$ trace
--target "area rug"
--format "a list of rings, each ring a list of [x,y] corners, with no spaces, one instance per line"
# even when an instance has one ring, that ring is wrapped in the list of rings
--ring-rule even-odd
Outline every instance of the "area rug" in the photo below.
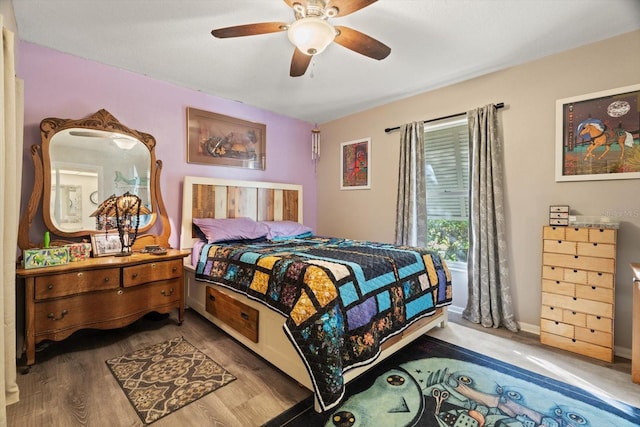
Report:
[[[423,336],[409,346],[354,382],[347,386],[347,395],[341,405],[323,414],[314,413],[312,399],[308,398],[267,423],[262,427],[325,426],[341,427],[374,426],[424,426],[507,427],[631,427],[640,425],[640,409],[606,397],[606,392],[584,390],[431,337]]]
[[[235,377],[180,336],[167,341],[121,356],[106,361],[107,365],[143,422],[149,424],[193,402],[236,379]]]

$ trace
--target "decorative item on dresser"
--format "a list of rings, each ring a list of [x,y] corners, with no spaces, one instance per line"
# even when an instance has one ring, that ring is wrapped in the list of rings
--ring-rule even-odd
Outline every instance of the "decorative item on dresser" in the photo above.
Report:
[[[540,333],[540,338],[542,343],[609,362],[613,362],[614,328],[614,312],[616,245],[617,230],[613,228],[558,226],[543,226],[542,299]]]
[[[28,367],[35,363],[35,345],[44,340],[61,341],[79,329],[90,328],[104,329],[123,327],[151,312],[169,313],[174,309],[178,309],[178,322],[182,323],[184,312],[183,277],[183,259],[189,252],[171,249],[144,253],[138,251],[147,246],[167,248],[171,228],[160,190],[161,161],[155,159],[155,140],[153,136],[124,126],[106,110],[100,110],[88,118],[76,120],[53,118],[45,118],[40,124],[42,144],[31,146],[35,177],[34,187],[26,209],[20,220],[18,245],[25,256],[40,245],[30,241],[30,230],[37,211],[41,209],[51,247],[84,248],[88,244],[78,244],[78,240],[86,241],[88,237],[105,236],[105,231],[90,214],[95,209],[94,202],[110,194],[134,194],[141,207],[136,210],[135,230],[125,244],[118,242],[118,253],[122,247],[134,253],[124,258],[73,256],[68,264],[52,266],[23,264],[16,270],[18,285],[25,287],[25,343]],[[72,214],[64,207],[74,205]],[[74,188],[72,200],[68,188]],[[156,235],[150,231],[162,228]]]
[[[640,263],[633,263],[631,266],[634,274],[633,283],[633,315],[632,338],[632,382],[640,384]]]

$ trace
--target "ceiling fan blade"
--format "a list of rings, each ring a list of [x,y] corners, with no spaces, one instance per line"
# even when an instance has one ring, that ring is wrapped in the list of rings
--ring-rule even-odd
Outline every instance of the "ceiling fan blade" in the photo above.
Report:
[[[289,24],[282,22],[265,22],[263,23],[248,24],[216,29],[212,30],[212,35],[217,38],[226,38],[246,36],[256,35],[279,32],[287,30]]]
[[[376,2],[378,0],[327,0],[327,7],[334,7],[338,9],[337,17],[345,16],[364,8]]]
[[[305,54],[296,48],[293,55],[290,70],[290,77],[298,77],[304,75],[313,57]]]
[[[342,26],[335,26],[335,29],[338,30],[338,34],[333,41],[351,50],[374,59],[381,60],[385,58],[390,54],[391,50],[390,48],[381,42],[365,34],[351,28]]]

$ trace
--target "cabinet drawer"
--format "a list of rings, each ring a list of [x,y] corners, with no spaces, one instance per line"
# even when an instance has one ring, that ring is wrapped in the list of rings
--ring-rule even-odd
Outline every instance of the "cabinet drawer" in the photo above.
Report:
[[[615,258],[615,252],[616,250],[615,245],[603,243],[579,242],[577,245],[577,254],[581,255],[608,258]]]
[[[123,268],[123,286],[127,287],[141,285],[139,284],[157,281],[183,277],[183,267],[182,260],[172,260],[168,261],[163,261],[146,263]]]
[[[591,357],[608,362],[613,362],[613,348],[605,347],[594,344],[552,334],[551,333],[541,332],[540,338],[543,344]]]
[[[563,336],[569,338],[574,338],[575,331],[575,327],[572,325],[566,324],[562,322],[543,319],[541,319],[540,327],[541,333],[544,332],[551,333],[556,335]]]
[[[590,315],[586,315],[586,323],[585,327],[591,329],[599,330],[604,332],[613,333],[613,320],[610,318],[598,316]]]
[[[575,290],[575,297],[581,298],[613,304],[614,300],[614,290],[611,288],[591,286],[580,285],[576,285]]]
[[[609,243],[613,244],[616,243],[616,229],[603,229],[593,228],[589,230],[589,241],[592,242],[605,243]]]
[[[546,319],[560,321],[564,320],[563,319],[563,310],[555,307],[544,305],[541,308],[541,318]]]
[[[542,291],[545,292],[556,294],[566,295],[571,296],[575,296],[575,290],[576,286],[572,283],[561,281],[554,281],[546,279],[542,279]]]
[[[589,241],[589,228],[567,227],[565,234],[565,240],[577,241],[575,242],[581,241],[585,242]]]
[[[597,272],[587,272],[587,284],[602,287],[614,288],[614,275],[609,273]]]
[[[543,226],[543,239],[561,240],[565,240],[565,229],[568,227],[550,226]]]
[[[606,347],[613,348],[613,343],[612,334],[605,332],[586,328],[576,327],[575,332],[575,338],[578,340]]]
[[[543,265],[542,276],[543,279],[556,280],[563,280],[564,278],[564,269],[562,268],[551,266]]]
[[[582,269],[592,271],[615,273],[615,259],[570,255],[551,253],[543,253],[543,264],[547,265],[551,265],[573,269]]]
[[[587,271],[583,270],[573,269],[563,269],[564,273],[564,280],[568,282],[578,283],[583,284],[587,284],[588,276]]]
[[[213,315],[252,341],[258,343],[258,336],[259,311],[211,287],[207,287],[206,300],[206,311]]]
[[[577,243],[575,242],[563,240],[543,240],[543,252],[558,253],[574,255],[577,254]]]
[[[587,315],[584,313],[568,310],[562,310],[562,320],[563,322],[571,325],[585,327],[587,323]]]
[[[598,316],[612,318],[613,314],[613,305],[611,304],[597,301],[586,300],[586,299],[542,292],[542,304],[545,305],[577,312],[592,314]]]
[[[80,271],[47,276],[39,276],[34,279],[35,285],[34,295],[36,300],[40,300],[86,292],[117,288],[120,286],[120,270],[116,268],[111,269],[107,269]]]
[[[142,286],[87,293],[53,300],[46,300],[34,304],[35,318],[35,336],[50,335],[45,338],[55,339],[57,334],[65,335],[64,331],[71,329],[90,328],[109,323],[111,327],[118,327],[117,321],[121,319],[123,326],[155,308],[179,307],[182,288],[182,280],[174,280],[158,282]]]

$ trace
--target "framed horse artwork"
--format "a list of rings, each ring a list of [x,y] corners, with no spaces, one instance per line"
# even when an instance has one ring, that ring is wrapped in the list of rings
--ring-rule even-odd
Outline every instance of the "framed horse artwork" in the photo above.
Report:
[[[556,181],[608,180],[615,179],[640,179],[640,84],[590,94],[557,100],[556,105]]]

